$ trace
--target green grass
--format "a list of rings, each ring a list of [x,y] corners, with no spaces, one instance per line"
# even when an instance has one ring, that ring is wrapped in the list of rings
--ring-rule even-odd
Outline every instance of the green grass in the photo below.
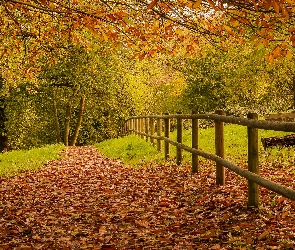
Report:
[[[28,150],[17,150],[4,153],[0,155],[0,176],[11,176],[16,174],[21,171],[31,171],[36,170],[42,167],[42,165],[46,163],[50,160],[57,159],[60,157],[59,154],[65,147],[64,145],[60,144],[54,145],[49,145],[39,148],[35,148]]]
[[[104,141],[100,143],[95,144],[95,147],[102,153],[106,156],[112,158],[118,158],[124,162],[125,164],[134,166],[139,165],[143,165],[149,162],[161,162],[163,157],[162,153],[157,152],[156,148],[149,143],[142,139],[139,136],[131,135],[125,137],[116,139],[112,139]]]
[[[154,161],[158,162],[163,161],[164,152],[160,153],[149,143],[139,137],[134,135],[130,135],[123,138],[108,140],[95,145],[99,150],[102,153],[111,158],[119,158],[125,163],[131,165],[141,165],[145,162]],[[225,158],[236,163],[247,163],[247,128],[243,126],[228,124],[224,126],[225,148]],[[261,142],[261,138],[277,136],[283,136],[290,133],[275,131],[263,130],[259,130],[259,146],[260,144],[259,156],[260,162],[268,161],[285,162],[285,161],[290,162],[290,157],[294,159],[294,148],[282,148],[282,149],[275,147],[264,150]],[[205,152],[215,154],[214,141],[214,128],[208,128],[206,129],[199,129],[199,148]],[[191,130],[183,130],[183,144],[191,147]],[[191,158],[191,154],[187,152],[183,152],[183,163],[189,163]],[[171,151],[170,155],[172,159],[176,157],[176,148],[171,145]],[[176,130],[169,135],[172,140],[176,140]]]

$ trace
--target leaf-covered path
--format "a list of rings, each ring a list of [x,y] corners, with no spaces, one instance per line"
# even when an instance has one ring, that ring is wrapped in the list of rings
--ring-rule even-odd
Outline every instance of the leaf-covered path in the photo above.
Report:
[[[50,162],[44,169],[31,173],[25,173],[19,176],[8,178],[0,178],[0,249],[142,249],[295,249],[294,202],[263,190],[262,205],[261,210],[247,209],[247,191],[246,182],[235,175],[227,173],[228,183],[223,187],[215,186],[214,167],[202,166],[207,171],[202,171],[200,175],[192,175],[189,168],[165,165],[136,169],[123,166],[119,161],[108,159],[98,154],[94,147],[68,147],[64,159]]]

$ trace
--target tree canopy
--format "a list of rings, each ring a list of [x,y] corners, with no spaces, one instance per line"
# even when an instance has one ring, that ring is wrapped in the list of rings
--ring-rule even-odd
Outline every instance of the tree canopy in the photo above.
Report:
[[[65,41],[87,44],[87,35],[84,30],[89,30],[103,41],[112,41],[116,44],[120,43],[124,46],[135,48],[134,54],[142,59],[152,56],[160,51],[175,53],[179,48],[180,41],[182,42],[181,49],[185,43],[187,51],[194,53],[201,43],[218,43],[221,49],[227,49],[222,42],[226,39],[233,39],[243,42],[243,37],[249,35],[248,31],[261,43],[267,45],[272,42],[272,51],[267,58],[271,61],[282,56],[286,56],[291,60],[290,46],[295,45],[295,31],[294,20],[295,4],[293,0],[201,0],[137,0],[113,1],[105,0],[93,1],[85,0],[81,1],[73,0],[62,1],[58,0],[8,0],[0,2],[0,27],[1,53],[0,58],[2,58],[14,48],[22,49],[32,57],[40,51],[49,51],[58,47]]]

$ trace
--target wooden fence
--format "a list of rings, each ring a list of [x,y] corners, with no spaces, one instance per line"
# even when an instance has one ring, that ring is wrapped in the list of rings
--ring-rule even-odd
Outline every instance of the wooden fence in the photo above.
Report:
[[[248,181],[248,207],[259,207],[259,194],[258,185],[264,187],[290,199],[295,200],[295,190],[289,188],[276,183],[259,176],[259,158],[258,129],[281,131],[290,132],[295,132],[295,122],[274,122],[258,120],[258,115],[255,113],[249,113],[247,118],[241,118],[230,116],[226,116],[222,110],[218,110],[213,114],[199,114],[195,113],[191,114],[175,114],[155,115],[131,117],[124,125],[124,133],[132,132],[140,136],[155,145],[157,140],[157,149],[161,152],[161,141],[164,141],[164,149],[165,159],[169,159],[170,149],[170,144],[176,146],[177,150],[176,159],[177,164],[181,164],[182,154],[182,150],[189,151],[192,155],[192,172],[198,172],[198,155],[216,162],[216,185],[224,185],[225,181],[225,174],[224,167],[247,179]],[[246,170],[223,158],[224,158],[224,123],[237,124],[243,126],[247,126],[248,140],[248,170]],[[215,124],[215,150],[216,154],[209,154],[198,149],[198,137],[199,119],[213,120]],[[192,120],[192,148],[182,144],[183,122],[184,118]],[[177,135],[177,141],[170,140],[170,131],[171,119],[176,119]],[[164,122],[164,137],[162,134],[162,122]]]

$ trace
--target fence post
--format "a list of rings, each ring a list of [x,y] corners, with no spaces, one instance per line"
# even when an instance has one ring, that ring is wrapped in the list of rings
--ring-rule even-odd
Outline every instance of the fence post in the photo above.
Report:
[[[155,131],[154,118],[150,118],[150,132],[152,136],[154,135]],[[155,142],[154,144],[154,138],[150,137],[150,141],[153,146],[154,146]]]
[[[149,118],[145,118],[145,133],[148,134],[149,132]],[[146,142],[148,142],[148,137],[146,134]]]
[[[141,126],[140,132],[144,133],[144,122],[143,118],[140,118],[140,128]],[[144,139],[144,135],[141,135],[141,139]]]
[[[128,125],[129,129],[128,130],[129,134],[131,134],[132,125],[132,121],[133,120],[129,119],[129,127]]]
[[[157,119],[157,136],[161,136],[162,130],[162,119],[158,118]],[[157,141],[157,149],[160,153],[161,151],[161,141],[159,138]]]
[[[128,132],[128,122],[125,122],[124,127],[124,135],[126,136]]]
[[[215,143],[216,155],[222,158],[224,158],[224,122],[216,121],[215,122]],[[216,163],[216,184],[219,185],[224,185],[225,183],[225,171],[224,166],[220,165],[221,164]],[[220,110],[216,110],[214,114],[223,115],[225,114],[224,111]]]
[[[130,128],[130,120],[128,118],[127,123],[127,133],[130,134],[130,130],[129,132]]]
[[[138,118],[138,132],[141,132],[141,118]],[[140,133],[139,136],[141,137]]]
[[[256,174],[259,174],[259,155],[258,144],[258,129],[253,127],[249,127],[247,128],[248,136],[248,170]],[[259,189],[258,184],[257,184],[252,181],[248,180],[248,207],[253,207],[257,208],[259,205]],[[248,113],[247,118],[250,119],[258,119],[258,115],[255,113]]]
[[[122,136],[125,136],[126,134],[126,130],[127,122],[124,122],[122,129]]]
[[[171,137],[170,136],[170,119],[168,118],[164,118],[164,136],[167,138]],[[166,140],[164,144],[165,146],[165,160],[168,160],[170,155],[170,146],[169,142],[166,142]],[[169,113],[165,113],[164,115],[169,115]]]
[[[130,125],[130,129],[133,130],[134,128],[134,119],[133,118],[129,121],[131,122]],[[131,134],[133,134],[133,131],[131,131]]]
[[[192,121],[192,148],[198,149],[198,119],[193,118]],[[193,173],[197,173],[199,171],[198,166],[198,155],[193,153],[192,156],[192,171]],[[197,111],[193,111],[193,114],[197,114]]]
[[[177,118],[177,141],[178,143],[182,143],[183,141],[183,122],[182,118]],[[182,149],[178,147],[177,146],[176,163],[178,165],[180,165],[182,160]],[[178,112],[177,114],[182,114],[182,112]]]
[[[138,129],[139,131],[138,126],[139,128],[138,120],[139,122],[138,118],[135,118],[135,132],[136,130],[135,134],[138,135]]]

